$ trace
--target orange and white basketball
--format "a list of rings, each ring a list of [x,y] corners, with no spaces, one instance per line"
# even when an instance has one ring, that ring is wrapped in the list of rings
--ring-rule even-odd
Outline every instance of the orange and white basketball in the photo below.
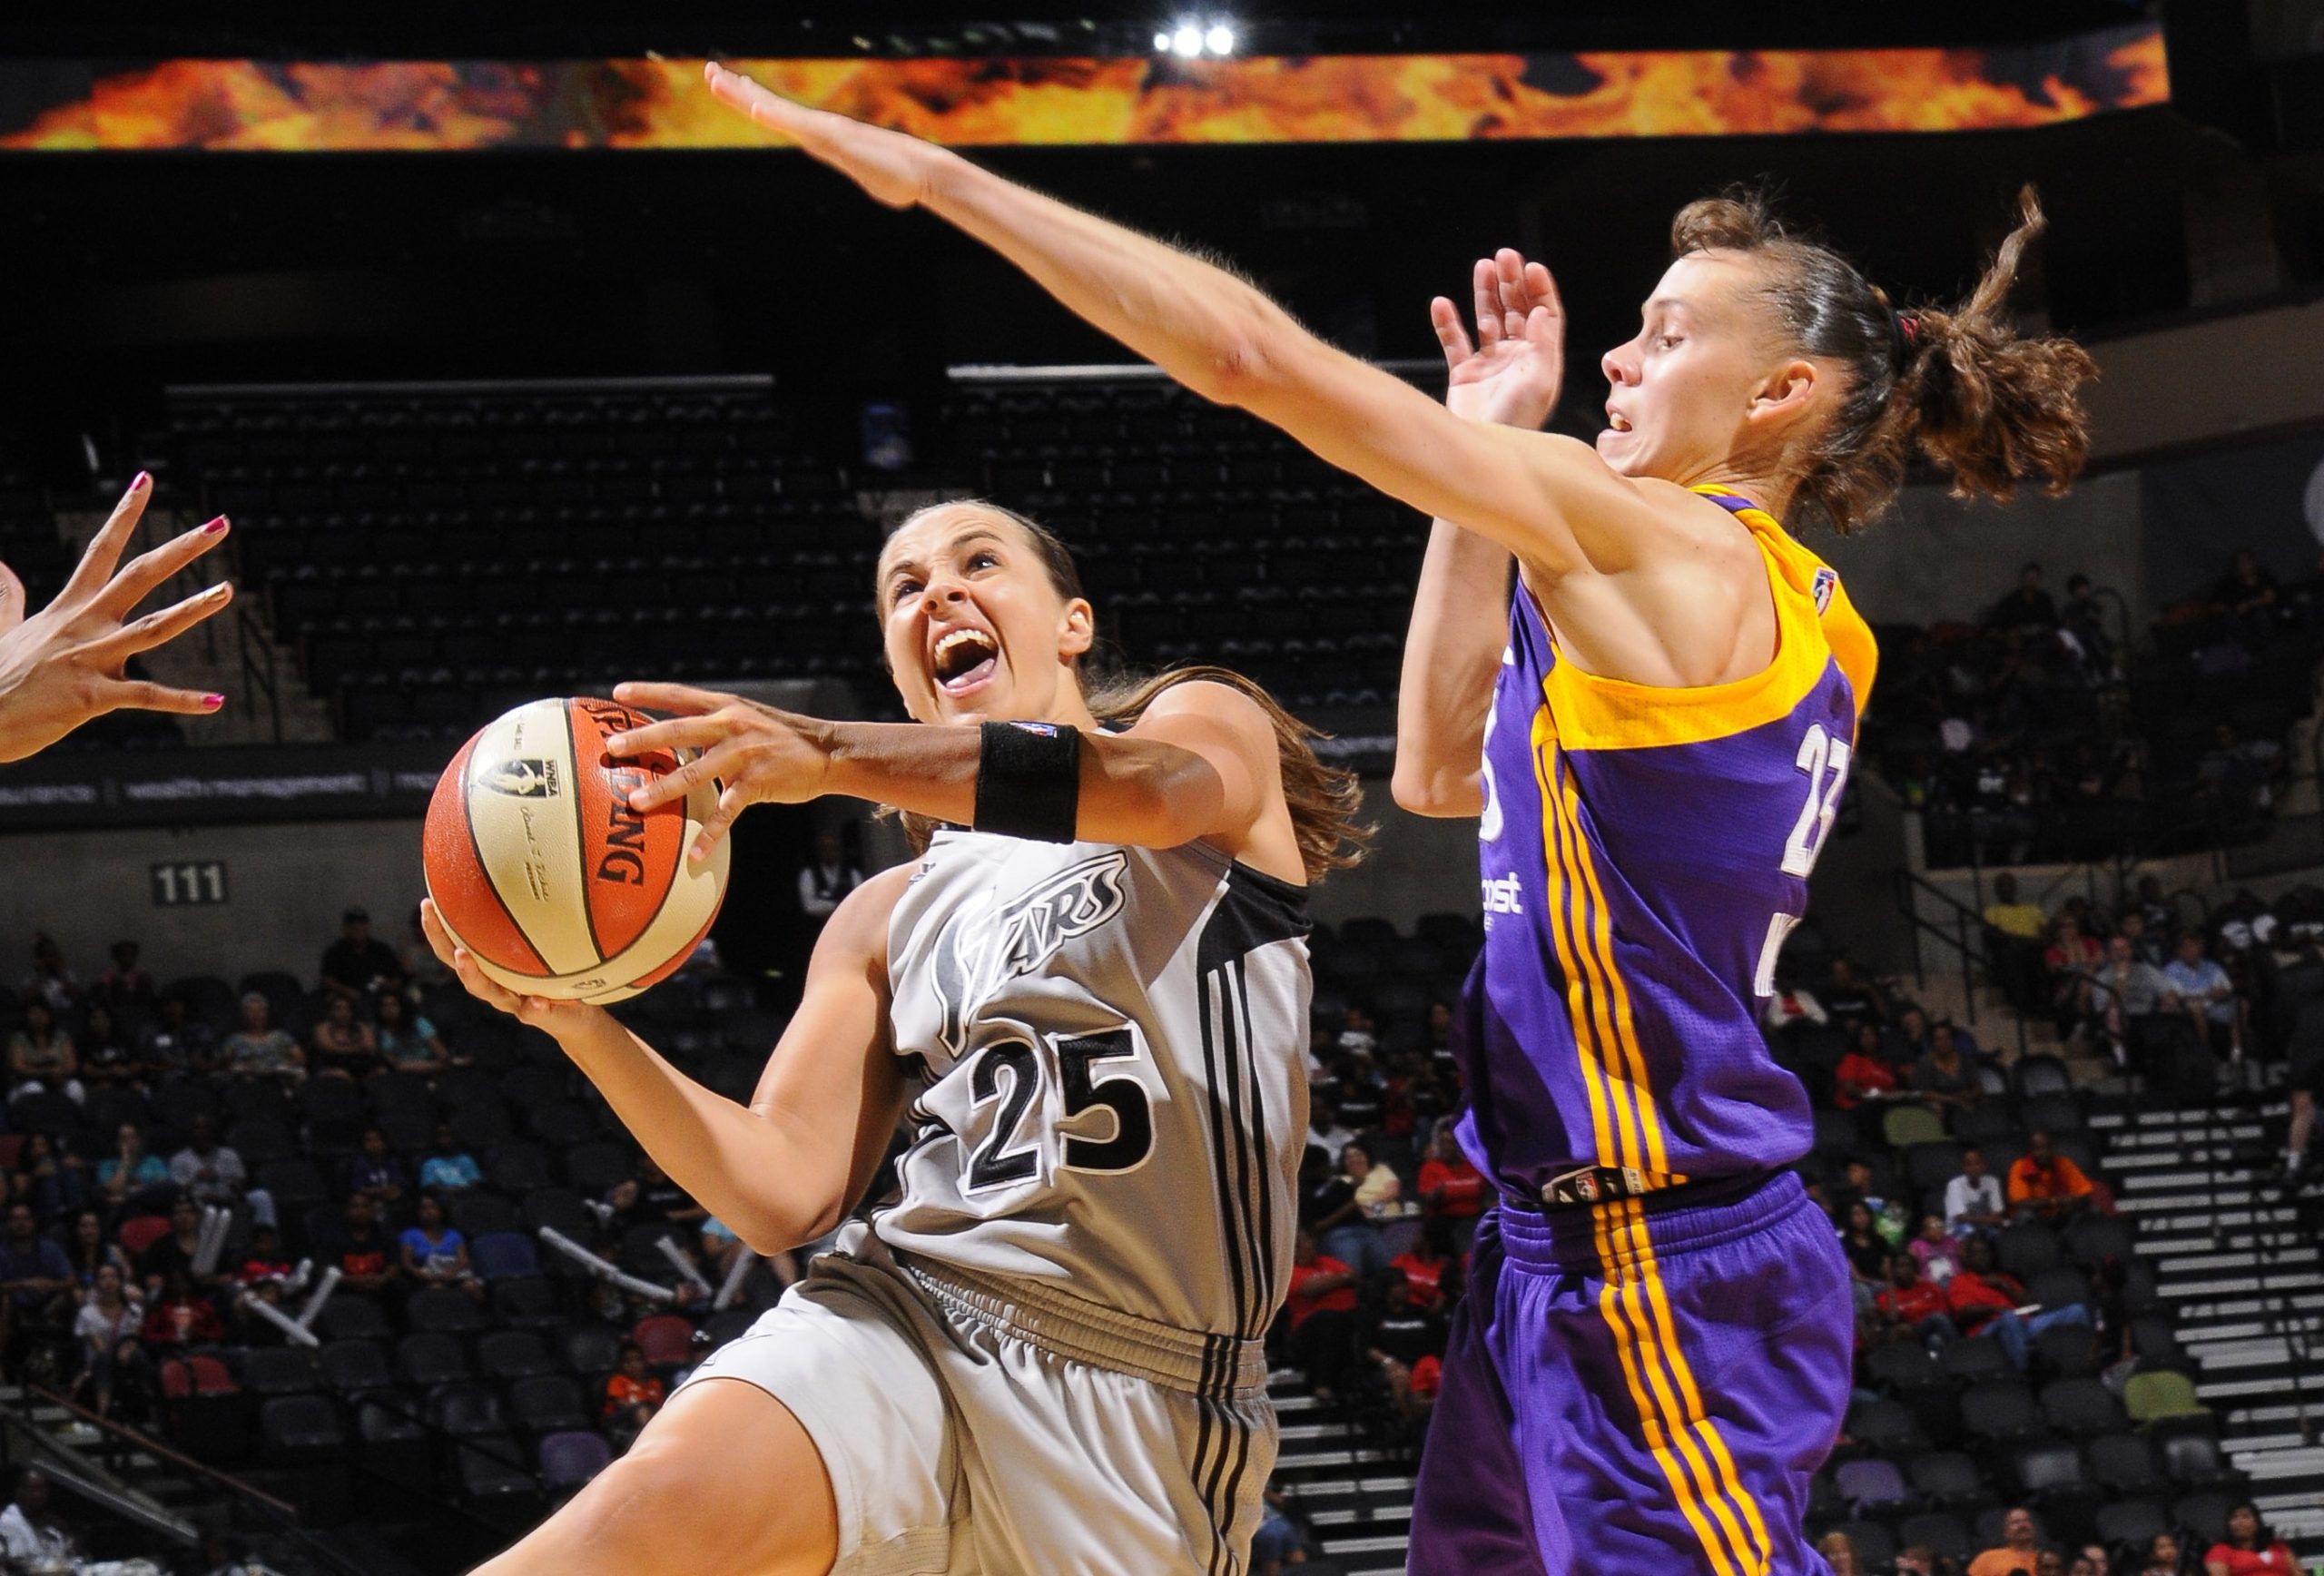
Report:
[[[685,856],[718,795],[715,784],[698,786],[684,800],[641,814],[628,805],[628,793],[693,758],[693,750],[616,760],[603,749],[606,736],[648,724],[654,718],[608,699],[563,698],[537,701],[513,709],[478,733],[448,766],[431,799],[423,837],[428,888],[448,929],[494,981],[525,995],[607,1004],[634,995],[678,970],[709,930],[725,890],[729,849],[724,839],[698,864]]]

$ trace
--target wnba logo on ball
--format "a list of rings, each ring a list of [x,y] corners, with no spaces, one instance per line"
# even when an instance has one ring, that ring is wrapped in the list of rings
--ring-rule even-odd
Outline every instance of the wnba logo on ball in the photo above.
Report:
[[[512,797],[535,798],[554,797],[558,792],[558,763],[551,759],[521,758],[501,762],[480,776],[480,785],[492,792]]]

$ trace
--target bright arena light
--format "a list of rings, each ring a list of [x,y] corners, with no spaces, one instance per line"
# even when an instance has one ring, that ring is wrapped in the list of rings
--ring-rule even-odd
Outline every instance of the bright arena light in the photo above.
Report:
[[[1205,36],[1205,42],[1212,54],[1223,56],[1232,54],[1236,44],[1236,34],[1231,26],[1222,22],[1210,26]]]
[[[1158,31],[1154,36],[1154,49],[1158,53],[1169,53],[1173,45],[1173,34],[1167,31]]]
[[[1181,57],[1192,58],[1200,54],[1204,46],[1204,32],[1200,26],[1192,23],[1179,25],[1172,34],[1171,43],[1173,51]]]

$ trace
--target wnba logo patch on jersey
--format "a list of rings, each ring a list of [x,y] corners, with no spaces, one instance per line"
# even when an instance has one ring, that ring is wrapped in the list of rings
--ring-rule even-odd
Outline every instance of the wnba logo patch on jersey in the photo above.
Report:
[[[940,1039],[956,1057],[965,1049],[965,1024],[970,1012],[1004,981],[1039,969],[1065,941],[1094,931],[1120,912],[1125,903],[1123,879],[1128,857],[1117,851],[1076,863],[1006,904],[988,921],[980,910],[966,909],[948,922],[932,958],[931,980],[941,1007]]]
[[[1827,566],[1818,566],[1814,573],[1811,595],[1819,616],[1827,613],[1838,583],[1837,573]]]

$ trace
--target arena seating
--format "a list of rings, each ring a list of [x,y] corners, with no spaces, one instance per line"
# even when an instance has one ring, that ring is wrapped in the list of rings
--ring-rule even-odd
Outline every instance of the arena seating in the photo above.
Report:
[[[514,701],[645,675],[680,680],[782,675],[850,678],[873,708],[893,706],[880,665],[870,586],[883,506],[861,507],[858,495],[932,486],[989,497],[1051,526],[1077,549],[1104,629],[1136,663],[1216,660],[1250,673],[1295,706],[1379,705],[1393,697],[1421,525],[1409,511],[1347,481],[1250,418],[1202,404],[1166,385],[1135,379],[958,386],[946,404],[936,458],[920,474],[886,475],[812,454],[764,381],[736,379],[655,387],[538,386],[180,391],[171,405],[177,481],[235,520],[243,579],[350,738],[459,736]]]

